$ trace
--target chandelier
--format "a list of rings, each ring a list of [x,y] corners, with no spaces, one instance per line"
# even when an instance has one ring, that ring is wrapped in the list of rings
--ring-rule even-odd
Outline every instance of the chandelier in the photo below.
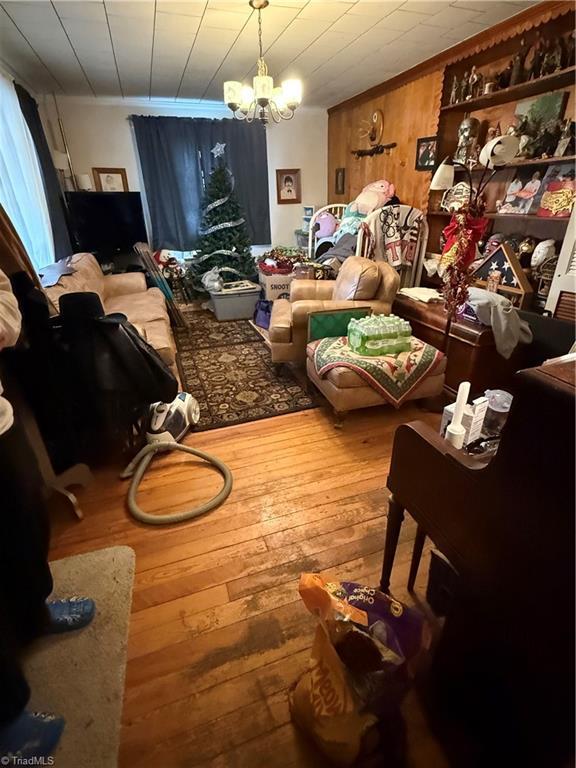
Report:
[[[274,87],[273,77],[268,74],[268,69],[263,57],[261,11],[269,5],[269,0],[249,0],[249,5],[258,12],[258,23],[259,57],[257,63],[257,73],[254,77],[252,86],[246,85],[238,81],[226,81],[223,86],[225,103],[233,111],[235,119],[244,120],[250,123],[257,119],[266,124],[272,119],[275,123],[292,118],[302,99],[302,85],[300,80],[292,79],[283,81],[280,87]]]

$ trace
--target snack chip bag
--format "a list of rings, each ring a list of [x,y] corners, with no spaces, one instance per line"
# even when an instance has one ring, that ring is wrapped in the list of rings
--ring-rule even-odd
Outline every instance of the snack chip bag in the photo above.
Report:
[[[419,653],[427,643],[427,626],[421,614],[373,588],[350,582],[327,583],[317,574],[301,574],[299,592],[307,608],[319,618],[308,669],[296,684],[290,695],[291,714],[295,722],[310,735],[322,751],[337,765],[351,765],[361,756],[370,754],[382,744],[382,724],[396,724],[400,718],[399,708],[410,681],[414,664]]]

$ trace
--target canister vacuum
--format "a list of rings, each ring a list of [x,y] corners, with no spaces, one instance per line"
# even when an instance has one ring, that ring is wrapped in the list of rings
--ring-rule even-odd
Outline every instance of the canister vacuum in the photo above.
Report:
[[[197,400],[190,393],[180,392],[171,403],[154,403],[150,406],[146,429],[146,444],[129,464],[121,475],[122,479],[131,478],[127,499],[127,505],[130,512],[136,519],[142,522],[155,525],[177,523],[202,515],[221,505],[229,495],[232,489],[232,474],[228,466],[216,457],[180,443],[188,431],[199,422],[200,410]],[[216,468],[224,480],[222,488],[212,499],[193,509],[164,515],[156,515],[144,512],[136,502],[138,487],[149,465],[156,454],[172,451],[176,450],[191,454],[202,459]]]

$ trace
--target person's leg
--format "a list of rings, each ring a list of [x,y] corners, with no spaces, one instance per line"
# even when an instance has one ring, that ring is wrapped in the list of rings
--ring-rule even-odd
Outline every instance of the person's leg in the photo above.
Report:
[[[0,601],[5,608],[7,619],[18,644],[25,645],[45,632],[49,622],[46,600],[52,589],[52,579],[48,565],[49,525],[46,507],[42,492],[42,484],[35,455],[21,426],[17,422],[7,432],[0,436],[0,494],[2,501],[0,512]]]
[[[45,632],[49,624],[50,615],[45,602],[52,589],[52,580],[47,560],[49,537],[49,528],[36,459],[19,425],[15,425],[0,437],[0,591],[0,758],[16,754],[21,758],[47,757],[54,751],[64,727],[64,719],[51,714],[27,712],[26,708],[30,695],[30,690],[22,670],[19,656],[23,646]]]

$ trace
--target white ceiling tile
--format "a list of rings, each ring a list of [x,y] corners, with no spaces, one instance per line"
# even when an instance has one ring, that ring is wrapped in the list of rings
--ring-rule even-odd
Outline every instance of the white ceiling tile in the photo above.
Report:
[[[360,35],[373,28],[376,23],[374,17],[366,16],[354,15],[350,13],[346,13],[343,17],[338,20],[329,28],[334,31],[338,31]]]
[[[446,29],[456,29],[464,23],[477,19],[479,15],[477,11],[470,9],[452,7],[428,18],[426,23],[432,26],[440,27]]]
[[[412,28],[421,22],[433,17],[420,13],[416,13],[408,12],[401,9],[394,11],[379,22],[378,27],[390,30],[401,31],[406,31]]]
[[[169,14],[173,14],[181,16],[194,16],[201,17],[206,6],[205,0],[191,0],[188,2],[175,2],[172,0],[158,0],[157,5],[157,13]],[[214,7],[216,5],[221,5],[218,3],[211,3],[210,7]]]
[[[202,26],[220,30],[232,30],[239,31],[244,25],[250,13],[249,6],[246,13],[221,11],[208,8],[202,20]]]
[[[450,6],[450,0],[407,0],[402,6],[402,10],[430,15],[436,14]]]
[[[250,77],[254,71],[257,54],[257,18],[245,0],[63,0],[31,2],[20,0],[4,0],[0,6],[0,59],[39,93],[64,91],[73,95],[118,94],[117,61],[124,94],[198,99],[204,96],[220,100],[223,79]],[[273,0],[262,15],[264,51],[271,73],[277,82],[288,76],[302,77],[306,104],[331,104],[381,82],[461,40],[530,6],[529,0],[504,1],[466,0],[357,0]],[[9,20],[7,7],[23,33]],[[151,56],[155,20],[154,52]]]
[[[380,19],[389,14],[403,5],[403,1],[390,0],[386,0],[383,2],[371,2],[369,0],[356,3],[348,12],[350,15],[360,15]]]
[[[310,2],[299,12],[299,18],[301,18],[313,21],[317,20],[325,22],[334,22],[347,12],[353,5],[352,3],[322,2]]]
[[[452,41],[457,42],[477,34],[480,32],[484,31],[485,27],[481,24],[470,21],[458,26],[458,28],[446,30],[441,36]]]

